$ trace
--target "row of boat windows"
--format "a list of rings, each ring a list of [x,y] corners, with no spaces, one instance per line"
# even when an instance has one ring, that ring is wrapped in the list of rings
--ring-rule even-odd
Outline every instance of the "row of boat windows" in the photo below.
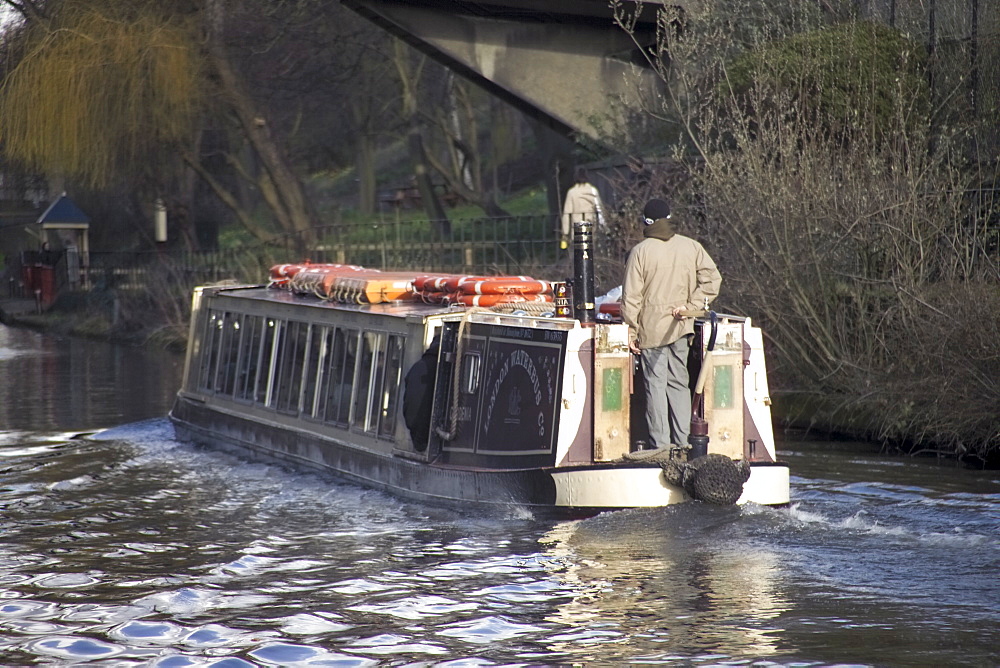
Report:
[[[302,322],[211,309],[208,315],[198,379],[198,389],[267,407],[283,413],[294,414],[389,439],[394,437],[402,371],[404,337],[386,332],[318,325]]]

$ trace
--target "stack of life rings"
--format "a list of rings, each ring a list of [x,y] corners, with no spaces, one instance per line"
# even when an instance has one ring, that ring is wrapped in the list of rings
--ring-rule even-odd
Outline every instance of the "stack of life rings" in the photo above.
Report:
[[[395,301],[420,301],[431,304],[488,307],[499,305],[532,302],[549,303],[554,302],[552,283],[527,276],[484,276],[449,274],[421,274],[413,272],[384,272],[355,265],[312,263],[308,262],[274,265],[269,272],[269,287],[282,289],[298,294],[311,294],[325,300],[343,303],[374,304]]]
[[[554,301],[552,283],[527,276],[483,276],[448,274],[419,275],[413,282],[415,292],[422,301],[436,304],[490,307],[500,304],[512,304],[530,302],[550,303]]]
[[[298,264],[276,265],[270,269],[270,287],[282,288],[297,294],[312,294],[322,299],[341,303],[374,304],[415,299],[412,282],[415,274],[411,272],[384,272],[355,265],[337,264],[314,264],[307,262]]]
[[[272,266],[269,271],[269,287],[286,289],[291,290],[291,281],[304,269],[309,269],[327,272],[355,271],[364,269],[362,267],[353,265],[337,264],[314,264],[308,261],[300,263],[281,264]]]

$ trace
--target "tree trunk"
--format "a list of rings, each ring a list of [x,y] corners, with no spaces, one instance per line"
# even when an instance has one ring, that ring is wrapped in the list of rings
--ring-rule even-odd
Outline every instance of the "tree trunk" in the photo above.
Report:
[[[359,199],[359,210],[362,215],[370,216],[376,212],[377,202],[376,176],[375,169],[375,144],[374,137],[369,133],[365,132],[358,136],[357,141],[355,165],[358,179]]]
[[[418,66],[415,72],[410,69],[409,55],[404,44],[396,39],[395,46],[394,61],[399,75],[402,95],[402,115],[408,125],[407,144],[416,183],[425,210],[438,236],[442,238],[450,237],[451,231],[450,222],[433,188],[433,184],[427,166],[427,155],[425,149],[418,116],[417,84],[421,75],[423,61]]]
[[[190,250],[201,250],[201,240],[205,238],[196,227],[197,214],[195,199],[196,184],[199,174],[182,158],[179,168],[180,172],[179,188],[174,209],[177,213],[177,225],[180,229],[182,235],[187,241]],[[192,140],[194,154],[199,155],[203,131],[199,129],[194,132]],[[217,248],[217,231],[212,238],[206,239],[208,248],[213,249]]]
[[[227,60],[213,48],[212,61],[231,107],[239,121],[245,136],[257,155],[263,169],[260,180],[262,184],[267,183],[274,189],[271,193],[264,193],[265,199],[284,230],[304,237],[317,223],[317,218],[305,194],[303,185],[297,175],[293,172],[273,136],[265,117],[257,112],[241,81]]]
[[[274,236],[271,231],[262,227],[254,221],[251,215],[234,194],[218,181],[201,163],[197,156],[185,151],[183,155],[185,161],[204,181],[213,192],[235,215],[248,232],[261,241],[272,241]]]
[[[229,62],[221,36],[224,17],[222,3],[217,0],[209,2],[209,61],[218,76],[218,81],[225,99],[237,118],[245,137],[256,153],[262,169],[258,182],[265,201],[283,230],[293,236],[296,249],[302,254],[311,243],[318,218],[306,195],[302,182],[292,169],[272,133],[264,115],[258,111],[241,78]]]
[[[447,182],[449,188],[463,199],[482,208],[488,217],[510,217],[509,213],[498,204],[495,197],[495,191],[473,190],[466,186],[460,175],[457,175],[432,157],[425,154],[427,161]]]
[[[482,162],[478,139],[479,134],[473,102],[466,88],[451,79],[449,87],[449,102],[446,108],[440,110],[437,116],[437,124],[448,139],[448,148],[451,161],[450,167],[430,154],[426,155],[429,165],[443,177],[452,191],[468,202],[480,206],[489,217],[506,217],[510,215],[496,202],[496,189],[486,189],[482,176]]]
[[[451,234],[451,226],[443,207],[433,187],[433,183],[427,165],[427,157],[419,127],[413,124],[408,134],[408,146],[417,186],[425,210],[437,235],[441,238],[449,238]]]
[[[549,213],[557,225],[562,208],[564,191],[570,184],[570,179],[559,179],[560,158],[564,151],[564,141],[553,131],[534,120],[532,124],[541,160],[546,164],[544,175]]]

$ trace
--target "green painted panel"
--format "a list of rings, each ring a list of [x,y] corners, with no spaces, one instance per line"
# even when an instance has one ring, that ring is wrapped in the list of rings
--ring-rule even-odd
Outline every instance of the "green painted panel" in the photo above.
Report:
[[[619,367],[603,368],[602,387],[602,410],[606,412],[613,412],[622,410],[623,370]]]
[[[732,408],[735,402],[734,397],[733,367],[730,365],[724,365],[713,367],[713,407],[717,409],[725,409]]]

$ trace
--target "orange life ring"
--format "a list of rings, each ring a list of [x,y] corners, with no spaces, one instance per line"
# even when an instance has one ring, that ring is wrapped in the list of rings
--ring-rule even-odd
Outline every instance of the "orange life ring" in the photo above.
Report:
[[[283,285],[304,272],[313,275],[333,276],[350,275],[360,272],[378,272],[378,270],[370,270],[357,265],[335,264],[315,264],[307,262],[276,265],[271,267],[269,274],[272,283]]]
[[[275,265],[270,268],[269,275],[272,280],[288,279],[293,276],[301,269],[302,265],[296,264],[282,264],[278,265]]]
[[[468,306],[490,307],[498,304],[511,303],[540,302],[553,302],[552,295],[538,294],[530,294],[526,295],[514,294],[495,294],[473,295],[461,293],[451,294],[448,299],[450,303],[461,304]]]
[[[620,302],[604,302],[599,307],[598,312],[609,315],[613,318],[621,318],[621,306]]]
[[[546,281],[532,279],[528,277],[496,277],[498,278],[485,279],[465,282],[460,285],[460,291],[470,295],[537,294],[551,292],[552,286]]]
[[[441,292],[445,291],[447,282],[454,277],[447,275],[439,275],[435,276],[429,277],[423,283],[422,291]]]
[[[485,279],[490,277],[483,276],[467,275],[454,275],[447,278],[440,287],[442,289],[450,293],[461,291],[462,286],[467,283]]]
[[[433,287],[439,283],[443,284],[443,281],[449,277],[438,274],[417,275],[413,280],[413,287],[416,292],[432,291],[438,291],[441,289]]]
[[[437,291],[424,291],[419,294],[421,299],[424,303],[437,304],[447,304],[449,300],[449,293]]]
[[[272,266],[269,271],[269,282],[271,287],[286,287],[291,279],[300,271],[303,265],[299,264],[281,264]]]

